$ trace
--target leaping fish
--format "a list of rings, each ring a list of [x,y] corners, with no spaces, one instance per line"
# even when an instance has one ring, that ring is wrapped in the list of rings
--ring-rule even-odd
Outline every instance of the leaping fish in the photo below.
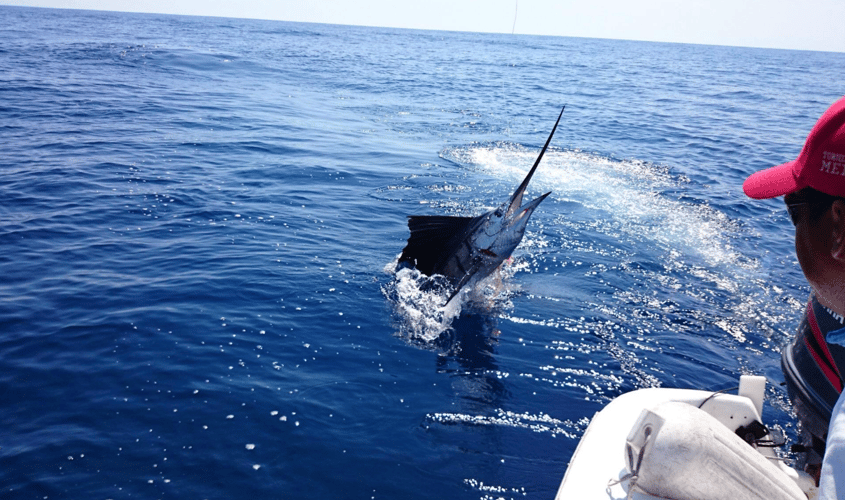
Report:
[[[432,216],[408,216],[410,235],[399,259],[399,263],[408,263],[424,274],[430,276],[441,275],[447,278],[454,288],[447,304],[467,285],[476,283],[494,271],[504,261],[509,258],[523,238],[527,222],[536,208],[551,192],[546,193],[524,205],[522,199],[527,186],[548,147],[563,113],[564,106],[549,136],[530,171],[511,197],[495,210],[476,217]]]

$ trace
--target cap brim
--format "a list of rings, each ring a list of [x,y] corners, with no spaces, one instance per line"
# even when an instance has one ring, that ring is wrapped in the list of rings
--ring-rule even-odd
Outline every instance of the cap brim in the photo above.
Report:
[[[804,187],[798,180],[794,174],[794,168],[795,161],[791,161],[786,163],[757,172],[749,176],[743,184],[743,189],[746,195],[755,199],[764,199],[782,196],[799,190]]]

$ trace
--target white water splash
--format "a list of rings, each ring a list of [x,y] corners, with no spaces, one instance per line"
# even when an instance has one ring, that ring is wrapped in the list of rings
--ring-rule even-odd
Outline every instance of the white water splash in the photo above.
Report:
[[[460,314],[462,301],[460,296],[446,304],[450,294],[449,288],[433,285],[431,279],[413,268],[402,268],[395,272],[393,280],[381,289],[391,302],[398,325],[400,335],[407,338],[429,342],[437,338],[450,327],[452,321]],[[398,259],[385,268],[386,273],[394,273]]]
[[[427,342],[435,341],[445,332],[451,328],[452,323],[465,308],[489,312],[501,310],[511,305],[510,299],[517,290],[516,286],[509,283],[509,279],[520,266],[511,259],[507,261],[489,276],[478,283],[472,288],[464,289],[452,300],[447,303],[451,293],[451,288],[443,277],[429,277],[412,268],[397,268],[398,257],[384,268],[385,272],[393,275],[393,279],[382,287],[382,292],[390,301],[396,321],[399,335],[409,340]]]

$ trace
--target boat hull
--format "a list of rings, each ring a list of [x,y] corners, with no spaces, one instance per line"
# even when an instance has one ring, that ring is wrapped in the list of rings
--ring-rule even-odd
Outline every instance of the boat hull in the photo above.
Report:
[[[660,498],[638,488],[629,493],[630,483],[629,474],[631,466],[626,463],[626,443],[630,445],[630,440],[642,415],[669,402],[686,403],[695,412],[700,407],[714,423],[708,424],[713,431],[731,434],[755,421],[760,422],[762,397],[718,394],[708,391],[677,389],[650,388],[634,391],[617,397],[593,417],[571,460],[556,496],[556,500],[578,499],[591,500],[628,499],[648,500]],[[773,471],[769,470],[773,478],[782,483],[785,477],[795,486],[806,493],[814,491],[815,483],[807,474],[790,468],[775,460],[771,460]],[[751,445],[739,443],[748,447],[747,452],[774,458],[775,452],[770,448],[759,448],[755,450]],[[768,498],[764,496],[754,496],[755,485],[747,485],[753,494],[747,498]],[[684,464],[679,464],[679,474],[684,475],[689,468]],[[699,477],[694,479],[699,484],[708,481]],[[718,478],[713,478],[711,484],[718,486]],[[735,495],[728,495],[723,498],[740,498]],[[757,388],[758,395],[762,395],[763,388]],[[665,457],[670,463],[673,457]]]

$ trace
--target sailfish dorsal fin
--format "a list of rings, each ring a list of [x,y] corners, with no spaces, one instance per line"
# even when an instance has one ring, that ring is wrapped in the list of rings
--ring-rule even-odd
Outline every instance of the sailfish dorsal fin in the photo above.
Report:
[[[414,266],[422,273],[430,276],[434,274],[437,266],[454,254],[456,245],[460,244],[472,224],[479,217],[429,216],[408,216],[408,225],[411,234],[406,245],[398,262],[406,262]]]

